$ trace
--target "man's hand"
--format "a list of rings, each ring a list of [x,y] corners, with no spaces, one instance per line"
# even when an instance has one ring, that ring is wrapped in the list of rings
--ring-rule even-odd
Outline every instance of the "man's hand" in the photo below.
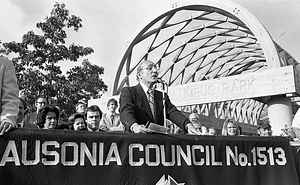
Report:
[[[293,131],[295,137],[299,139],[300,139],[300,128],[296,127],[292,127],[292,131]]]
[[[109,131],[109,128],[105,125],[101,125],[100,124],[99,129],[107,132]]]
[[[146,129],[145,125],[143,125],[135,124],[134,126],[133,124],[132,131],[135,133],[151,133],[151,132],[147,127]]]
[[[0,135],[2,135],[6,132],[8,132],[12,127],[13,129],[13,124],[9,122],[5,121],[2,121],[0,125]]]
[[[188,134],[197,135],[202,135],[201,132],[198,131],[193,125],[194,124],[188,123],[186,126],[186,127]]]

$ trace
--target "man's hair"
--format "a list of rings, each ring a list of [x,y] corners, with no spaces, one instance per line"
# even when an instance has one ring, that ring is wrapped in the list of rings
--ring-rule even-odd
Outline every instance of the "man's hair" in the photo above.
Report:
[[[48,104],[49,104],[49,100],[46,96],[42,95],[40,96],[38,96],[35,101],[36,104],[38,100],[39,99],[41,98],[46,99],[47,103]]]
[[[87,117],[87,112],[99,112],[100,118],[101,120],[102,116],[102,111],[100,109],[97,105],[93,105],[89,107],[88,107],[85,112],[85,120]]]
[[[57,118],[57,122],[59,119],[59,111],[56,106],[51,105],[47,105],[43,107],[38,111],[37,120],[37,124],[40,128],[44,128],[45,120],[46,122],[46,117],[49,112],[54,112]]]
[[[260,120],[257,125],[257,129],[264,128],[262,129],[267,129],[267,128],[271,129],[271,125],[270,125],[268,120]]]
[[[117,105],[118,105],[117,99],[116,101],[114,98],[110,98],[112,99],[109,99],[107,103],[107,107],[111,104],[109,103],[113,103]]]
[[[86,105],[86,103],[82,101],[79,101],[76,105],[76,107],[81,104]]]

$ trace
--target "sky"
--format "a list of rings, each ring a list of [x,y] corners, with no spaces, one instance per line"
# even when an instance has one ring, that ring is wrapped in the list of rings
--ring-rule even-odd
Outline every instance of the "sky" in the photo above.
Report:
[[[71,15],[79,16],[82,20],[83,28],[76,32],[68,32],[68,38],[67,43],[75,43],[86,47],[89,46],[94,49],[94,53],[79,59],[77,63],[65,61],[60,63],[63,72],[77,65],[81,65],[82,60],[87,58],[92,63],[104,67],[104,73],[101,77],[106,84],[111,87],[118,65],[125,51],[126,42],[131,41],[141,25],[145,25],[148,20],[163,9],[167,9],[172,3],[184,0],[65,0],[61,1],[55,0],[1,0],[0,13],[0,40],[3,42],[15,41],[20,42],[23,35],[31,30],[38,34],[40,33],[36,27],[36,23],[44,21],[45,17],[49,15],[56,2],[65,4]],[[250,12],[263,24],[270,34],[273,39],[286,51],[292,55],[300,63],[300,10],[300,0],[234,0],[232,1],[244,7]]]

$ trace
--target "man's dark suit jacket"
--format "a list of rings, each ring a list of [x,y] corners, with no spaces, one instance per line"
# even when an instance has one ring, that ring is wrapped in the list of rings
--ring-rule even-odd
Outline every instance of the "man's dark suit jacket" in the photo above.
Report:
[[[120,110],[121,122],[125,125],[126,131],[130,131],[130,127],[135,123],[141,124],[145,125],[148,121],[152,123],[155,123],[159,125],[164,125],[163,104],[163,97],[162,92],[154,90],[154,95],[156,107],[156,118],[153,118],[149,104],[145,93],[141,85],[139,84],[132,87],[123,87],[120,97]],[[168,96],[165,93],[166,105],[166,117],[177,125],[184,130],[186,125],[189,121],[170,101]]]

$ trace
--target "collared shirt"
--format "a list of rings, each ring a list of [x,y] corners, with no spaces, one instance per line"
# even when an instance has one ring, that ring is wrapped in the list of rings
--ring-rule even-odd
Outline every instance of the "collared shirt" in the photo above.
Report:
[[[149,91],[149,87],[148,87],[144,84],[140,82],[141,85],[143,90],[144,90],[144,94],[145,93],[148,100],[149,102],[150,100],[149,99],[149,93],[151,92],[152,94],[153,92],[152,96],[154,99],[154,91],[152,88],[151,91]],[[149,103],[150,108],[151,108],[150,101]],[[154,115],[154,114],[151,110],[153,117]]]
[[[18,128],[20,125],[20,128],[23,128],[24,126],[24,118],[21,122],[17,123]],[[19,125],[19,126],[18,127],[18,125]]]
[[[98,128],[97,130],[93,130],[88,127],[87,128],[88,131],[96,132],[103,131]]]
[[[112,113],[108,111],[107,114],[110,116],[108,117],[114,116],[115,118],[115,113]]]
[[[140,82],[140,84],[145,94],[147,95],[147,94],[149,88],[144,84]]]

